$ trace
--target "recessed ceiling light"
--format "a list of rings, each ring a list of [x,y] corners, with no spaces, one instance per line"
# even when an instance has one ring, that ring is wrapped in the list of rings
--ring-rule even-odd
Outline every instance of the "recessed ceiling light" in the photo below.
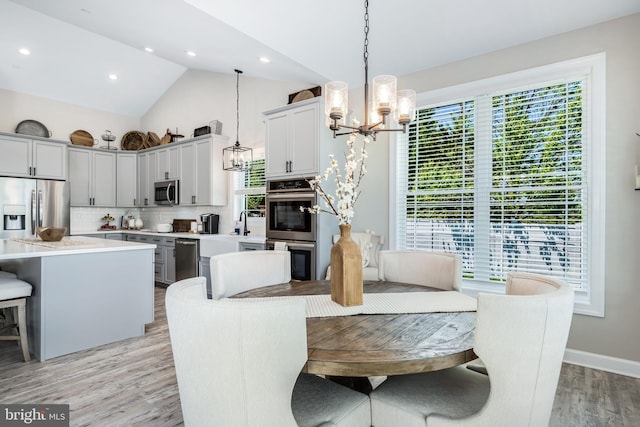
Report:
[[[259,58],[260,62],[265,63],[269,63],[272,61],[268,58],[263,56]]]
[[[151,53],[155,50],[154,49],[150,47],[149,48],[148,46],[144,48],[145,51]]]
[[[117,74],[112,73],[108,75],[109,79],[113,80],[117,80],[118,78]]]
[[[30,55],[30,50],[26,48],[20,48],[19,51],[19,53],[26,56],[26,55]]]
[[[90,14],[91,12],[91,11],[85,8],[81,8],[80,11],[85,14]]]
[[[186,53],[188,56],[195,57],[196,55],[196,53],[192,51],[186,51]]]

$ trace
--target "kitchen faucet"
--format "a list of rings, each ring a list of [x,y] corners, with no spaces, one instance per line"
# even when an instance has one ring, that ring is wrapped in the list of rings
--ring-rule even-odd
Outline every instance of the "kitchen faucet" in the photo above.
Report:
[[[239,221],[243,221],[242,220],[244,214],[244,224],[243,235],[246,236],[250,233],[247,228],[247,216],[246,211],[242,211],[240,214]]]

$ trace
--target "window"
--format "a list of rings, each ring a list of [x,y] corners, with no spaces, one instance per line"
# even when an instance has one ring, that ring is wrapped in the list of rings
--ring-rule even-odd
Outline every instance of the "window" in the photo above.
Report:
[[[266,189],[265,178],[265,159],[254,159],[251,163],[251,169],[242,173],[235,174],[236,178],[235,186],[236,204],[238,208],[236,218],[241,211],[246,211],[248,217],[265,217],[265,193]]]
[[[558,277],[573,286],[586,314],[603,315],[603,216],[604,138],[598,130],[603,128],[603,115],[595,115],[596,105],[604,97],[597,93],[603,83],[594,81],[601,75],[593,69],[604,66],[597,55],[577,62],[557,64],[530,71],[517,78],[507,76],[501,85],[499,79],[455,89],[459,96],[447,99],[445,90],[437,94],[443,99],[420,108],[406,135],[397,140],[395,189],[397,205],[394,231],[396,248],[456,252],[462,256],[465,287],[477,290],[497,290],[504,281],[508,271],[527,271]]]

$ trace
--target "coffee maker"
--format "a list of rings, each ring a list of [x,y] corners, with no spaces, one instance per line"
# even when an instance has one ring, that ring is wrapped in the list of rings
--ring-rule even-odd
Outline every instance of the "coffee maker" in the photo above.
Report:
[[[218,234],[219,224],[219,215],[211,213],[207,213],[205,214],[201,214],[200,217],[202,225],[202,230],[201,234]]]

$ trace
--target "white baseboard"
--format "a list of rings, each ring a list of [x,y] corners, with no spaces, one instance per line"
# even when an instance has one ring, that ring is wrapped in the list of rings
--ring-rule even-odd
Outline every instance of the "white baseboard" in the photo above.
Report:
[[[640,378],[640,362],[617,358],[609,356],[592,353],[576,350],[566,349],[563,362],[567,363],[605,371],[618,374],[636,378]]]

